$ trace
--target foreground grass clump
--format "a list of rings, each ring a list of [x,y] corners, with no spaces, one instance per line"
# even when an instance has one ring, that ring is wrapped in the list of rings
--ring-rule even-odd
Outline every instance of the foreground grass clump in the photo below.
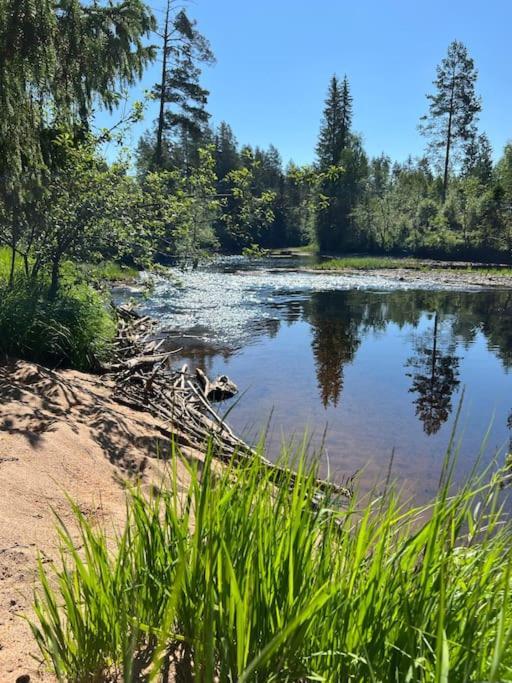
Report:
[[[313,266],[317,270],[343,270],[347,269],[360,270],[393,269],[420,269],[424,267],[421,261],[410,258],[400,258],[364,256],[360,257],[345,257],[329,259]]]
[[[0,353],[45,363],[61,364],[83,370],[92,368],[108,355],[109,345],[115,333],[115,325],[106,308],[101,296],[85,284],[76,284],[62,287],[55,298],[49,297],[47,283],[42,281],[32,281],[18,274],[11,289],[5,281],[0,282]]]
[[[201,474],[191,468],[189,488],[182,492],[172,474],[168,488],[149,500],[136,492],[129,496],[127,526],[113,544],[104,530],[94,528],[78,510],[79,540],[61,522],[62,560],[60,568],[40,563],[41,589],[37,591],[32,629],[40,650],[53,672],[63,681],[158,680],[172,659],[177,656],[183,680],[211,683],[217,677],[221,682],[318,681],[512,681],[511,527],[497,507],[499,484],[466,486],[456,497],[449,497],[447,484],[428,509],[403,510],[394,494],[365,505],[354,500],[343,510],[327,499],[314,506],[314,474],[298,461],[298,477],[275,489],[271,474],[257,460],[218,471],[209,452]]]

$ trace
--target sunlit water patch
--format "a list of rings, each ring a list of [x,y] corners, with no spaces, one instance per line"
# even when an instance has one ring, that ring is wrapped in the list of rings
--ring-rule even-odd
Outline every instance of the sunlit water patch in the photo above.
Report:
[[[209,266],[194,271],[182,272],[177,271],[173,279],[155,278],[154,290],[148,300],[142,303],[142,309],[159,320],[161,328],[178,335],[182,333],[214,345],[239,348],[253,341],[260,330],[272,329],[274,324],[282,317],[293,317],[294,302],[296,308],[313,293],[355,290],[382,292],[391,291],[409,291],[419,285],[395,278],[369,274],[351,275],[294,271],[291,266],[302,264],[295,261],[282,260],[252,261],[239,257],[224,257]],[[426,290],[439,290],[439,284],[430,282],[426,277],[423,285]]]

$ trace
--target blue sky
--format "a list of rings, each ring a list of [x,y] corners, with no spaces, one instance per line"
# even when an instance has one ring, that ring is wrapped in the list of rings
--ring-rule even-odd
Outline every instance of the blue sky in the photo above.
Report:
[[[199,28],[210,41],[217,58],[217,65],[204,69],[202,82],[210,91],[209,109],[214,123],[225,120],[232,125],[239,142],[263,146],[272,143],[278,147],[285,162],[291,159],[301,164],[312,161],[328,80],[333,73],[349,76],[354,100],[354,129],[362,134],[367,152],[372,156],[384,151],[397,160],[423,153],[424,141],[417,131],[418,119],[427,109],[425,94],[430,91],[436,65],[442,59],[451,40],[458,39],[465,43],[479,70],[478,90],[484,102],[479,127],[488,134],[497,156],[512,135],[512,50],[510,40],[512,21],[512,0],[318,0],[307,2],[303,0],[194,0],[189,5],[189,13],[197,19]],[[155,105],[150,105],[144,122],[136,126],[126,142],[133,145],[155,117]],[[160,64],[156,62],[146,73],[142,83],[132,94],[135,98],[158,79]],[[161,17],[162,0],[150,0],[157,17]],[[98,118],[99,124],[108,124],[109,118],[102,113]]]

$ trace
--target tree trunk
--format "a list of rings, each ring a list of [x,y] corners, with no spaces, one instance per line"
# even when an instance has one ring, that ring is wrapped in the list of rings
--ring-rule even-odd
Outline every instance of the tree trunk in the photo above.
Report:
[[[437,347],[438,325],[438,313],[436,310],[434,323],[433,344],[432,354],[431,369],[431,391],[433,391],[434,384],[435,380],[436,367],[437,353]]]
[[[16,257],[16,246],[14,242],[11,246],[11,258],[9,278],[9,289],[12,289],[14,284],[15,263]]]
[[[50,285],[49,294],[49,299],[55,299],[57,295],[59,287],[60,263],[60,257],[56,257],[52,263],[51,281]]]
[[[449,114],[447,134],[446,145],[444,169],[442,200],[444,205],[446,198],[448,184],[449,162],[452,138],[452,126],[454,102],[455,82],[455,73],[454,71],[452,79]]]
[[[167,0],[166,12],[164,28],[163,45],[163,54],[161,78],[160,89],[160,101],[158,121],[157,132],[157,137],[155,153],[155,160],[157,167],[161,168],[162,162],[163,134],[164,126],[165,104],[165,87],[167,67],[167,62],[169,39],[169,20],[171,0]]]

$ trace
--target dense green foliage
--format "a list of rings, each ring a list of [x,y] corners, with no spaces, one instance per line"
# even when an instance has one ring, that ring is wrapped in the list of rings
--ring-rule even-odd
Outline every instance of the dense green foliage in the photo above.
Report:
[[[115,241],[114,231],[104,230],[109,214],[103,214],[109,188],[117,184],[118,169],[108,169],[94,149],[99,140],[90,135],[90,122],[95,106],[100,105],[112,110],[120,99],[119,89],[134,84],[142,74],[143,68],[154,56],[154,49],[143,42],[155,24],[152,15],[141,0],[126,0],[104,4],[65,0],[43,2],[0,0],[0,216],[0,242],[11,249],[10,286],[13,287],[16,258],[23,258],[26,277],[34,283],[46,271],[50,272],[50,297],[56,297],[61,265],[64,257],[80,258],[100,250],[107,234]],[[110,184],[102,184],[106,176],[110,176]]]
[[[111,343],[115,333],[114,319],[108,314],[105,303],[99,294],[86,285],[65,285],[56,297],[48,297],[48,290],[40,280],[32,281],[18,275],[12,287],[8,287],[5,281],[0,282],[0,353],[22,358],[29,358],[35,361],[52,365],[63,365],[85,370],[97,367],[99,362],[108,358]]]
[[[154,25],[152,16],[141,0],[128,0],[103,4],[66,0],[34,2],[30,0],[0,0],[0,165],[0,238],[15,250],[27,219],[32,226],[39,216],[30,210],[32,200],[40,194],[48,172],[60,166],[61,154],[52,144],[59,132],[67,131],[76,141],[88,130],[90,118],[96,103],[112,109],[119,99],[118,89],[135,83],[142,73],[143,68],[154,55],[153,48],[144,46],[143,39]]]
[[[193,141],[187,136],[168,138],[162,168],[179,168],[182,173],[190,174],[197,165],[198,151],[201,146],[214,145],[216,182],[220,214],[211,226],[222,251],[237,251],[256,243],[265,248],[303,245],[315,242],[323,252],[335,253],[355,251],[406,253],[424,255],[489,259],[510,259],[512,242],[511,146],[506,147],[502,159],[495,165],[488,137],[477,129],[478,115],[482,105],[476,93],[477,72],[465,46],[454,40],[437,70],[434,93],[428,96],[429,112],[420,122],[420,131],[429,138],[427,156],[396,164],[384,154],[370,160],[365,153],[361,136],[352,130],[353,104],[348,78],[330,80],[318,141],[316,162],[310,166],[298,167],[291,161],[285,169],[277,149],[271,145],[267,150],[244,145],[240,147],[230,126],[223,121],[215,130],[209,129],[206,117],[200,133],[197,127]],[[139,172],[143,174],[154,152],[155,136],[148,133],[140,143],[138,159]],[[206,99],[201,101],[201,112],[206,107]]]
[[[352,130],[353,104],[348,79],[331,78],[314,163],[300,168],[291,162],[285,169],[277,148],[240,147],[229,124],[222,122],[215,131],[209,127],[208,92],[200,85],[201,65],[214,62],[210,46],[184,8],[169,1],[162,28],[158,28],[149,10],[139,0],[93,5],[73,0],[38,5],[0,1],[1,44],[14,47],[0,52],[0,75],[2,86],[0,143],[6,151],[0,163],[0,242],[11,249],[10,283],[13,279],[17,260],[22,259],[27,279],[49,278],[50,296],[56,296],[64,260],[93,262],[106,259],[146,268],[156,260],[174,258],[191,267],[213,251],[239,252],[254,244],[264,249],[316,243],[321,251],[333,253],[357,251],[508,260],[512,246],[512,146],[508,145],[501,160],[494,165],[488,138],[476,128],[481,103],[475,92],[477,73],[464,45],[455,41],[439,67],[428,114],[420,129],[431,137],[430,157],[398,164],[385,155],[369,160],[360,136]],[[91,134],[91,117],[97,104],[113,109],[119,100],[119,89],[134,82],[159,50],[163,59],[162,76],[153,93],[160,106],[154,130],[143,136],[137,151],[137,177],[132,176],[130,157],[123,156],[108,165],[101,154],[101,143],[115,138],[112,131]],[[121,138],[123,127],[142,115],[140,104],[113,127]],[[161,42],[159,48],[144,44],[151,34]],[[102,54],[101,68],[96,69],[90,55]],[[80,51],[88,58],[73,60]]]
[[[101,289],[105,281],[116,281],[129,279],[137,276],[137,271],[107,260],[96,264],[65,262],[62,268],[63,285],[55,294],[51,295],[48,277],[44,272],[35,277],[26,277],[24,260],[19,255],[15,261],[14,275],[10,284],[11,254],[9,248],[3,247],[0,251],[0,354],[21,358],[25,358],[53,366],[68,366],[83,370],[96,370],[99,364],[110,357],[115,330],[114,316],[109,311],[107,298],[91,287],[90,283]]]
[[[80,533],[78,549],[72,531],[61,522],[59,528],[63,551],[61,567],[40,563],[41,590],[37,592],[32,628],[44,658],[60,680],[139,680],[142,667],[153,681],[176,656],[185,680],[226,682],[319,680],[326,681],[512,681],[511,525],[503,525],[499,502],[503,472],[486,484],[476,479],[451,498],[449,494],[452,459],[447,457],[441,489],[430,507],[406,510],[390,490],[370,503],[356,498],[340,509],[330,497],[315,502],[314,470],[307,470],[302,457],[294,462],[299,476],[290,476],[276,489],[272,472],[257,459],[218,471],[209,450],[201,474],[192,468],[190,485],[183,492],[174,471],[162,491],[149,500],[138,493],[130,494],[126,527],[113,546],[105,530],[92,526],[76,507]]]

